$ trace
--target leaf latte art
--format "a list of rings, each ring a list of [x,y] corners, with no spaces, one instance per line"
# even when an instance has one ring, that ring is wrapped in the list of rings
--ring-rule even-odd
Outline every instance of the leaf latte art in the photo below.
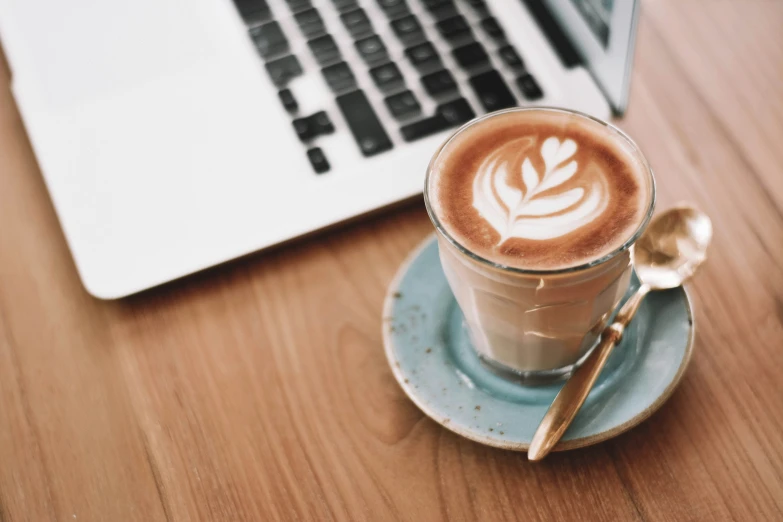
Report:
[[[535,240],[545,240],[561,237],[593,221],[605,211],[607,205],[605,180],[597,167],[580,166],[573,157],[577,151],[577,143],[571,139],[560,140],[556,137],[550,137],[544,140],[539,150],[535,150],[536,139],[532,137],[522,137],[507,142],[490,153],[480,165],[473,181],[473,206],[500,236],[499,246],[511,238]]]
[[[527,270],[556,270],[574,267],[605,257],[621,248],[643,224],[654,202],[654,183],[649,169],[634,144],[617,129],[587,117],[558,109],[515,109],[483,117],[464,127],[445,143],[431,163],[425,188],[425,198],[446,238],[478,257],[498,265]]]

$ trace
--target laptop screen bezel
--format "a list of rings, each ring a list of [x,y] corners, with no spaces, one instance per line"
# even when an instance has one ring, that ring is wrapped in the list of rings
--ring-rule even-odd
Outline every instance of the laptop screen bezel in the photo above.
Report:
[[[586,66],[606,96],[615,113],[622,114],[627,106],[636,30],[639,13],[639,0],[615,0],[611,15],[608,44],[605,48],[579,11],[572,0],[545,0],[550,13],[554,16],[582,57]]]

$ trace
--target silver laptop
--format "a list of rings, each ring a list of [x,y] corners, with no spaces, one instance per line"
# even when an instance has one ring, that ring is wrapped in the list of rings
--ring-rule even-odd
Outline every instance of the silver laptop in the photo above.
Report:
[[[0,37],[12,71],[12,88],[80,275],[88,291],[100,299],[125,296],[419,194],[429,158],[450,130],[477,115],[510,106],[535,104],[570,107],[604,118],[624,110],[638,7],[633,0],[222,0],[0,0]]]

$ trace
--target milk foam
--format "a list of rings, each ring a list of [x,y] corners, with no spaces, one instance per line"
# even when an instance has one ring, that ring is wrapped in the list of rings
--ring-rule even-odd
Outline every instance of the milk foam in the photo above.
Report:
[[[571,158],[579,148],[573,139],[560,140],[553,136],[544,140],[539,152],[546,169],[541,173],[535,168],[528,155],[537,152],[530,147],[534,142],[534,137],[522,137],[505,144],[490,154],[480,166],[473,182],[473,206],[500,236],[498,246],[510,238],[543,240],[557,238],[574,231],[596,219],[606,209],[607,201],[604,188],[606,180],[597,169],[592,169],[597,174],[592,176],[587,187],[575,186],[570,182],[579,169],[579,163]],[[514,176],[520,177],[523,189],[514,187],[509,183]],[[522,166],[517,172],[512,168],[513,164]]]
[[[602,257],[620,248],[648,219],[654,195],[654,186],[650,172],[635,145],[615,129],[580,115],[551,109],[522,109],[500,113],[480,119],[459,131],[441,150],[433,161],[427,183],[427,198],[431,211],[448,234],[467,249],[498,264],[520,268],[549,270],[577,266]]]

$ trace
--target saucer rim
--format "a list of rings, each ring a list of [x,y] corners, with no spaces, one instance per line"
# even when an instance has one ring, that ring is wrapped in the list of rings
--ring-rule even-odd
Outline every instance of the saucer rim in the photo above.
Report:
[[[405,383],[405,377],[395,356],[395,345],[390,324],[393,317],[393,309],[401,282],[413,263],[430,243],[437,240],[437,232],[432,232],[416,245],[402,262],[387,288],[382,314],[382,335],[387,361],[398,384],[413,403],[425,414],[446,429],[473,441],[489,446],[516,451],[527,451],[530,443],[510,442],[480,434],[472,430],[451,424],[449,418],[443,419],[418,398],[412,387]],[[688,288],[683,286],[687,315],[689,322],[689,335],[684,355],[672,380],[654,402],[630,419],[607,430],[587,436],[559,442],[552,451],[565,451],[590,446],[618,436],[647,420],[669,399],[681,381],[692,358],[695,338],[696,327],[692,301]]]

